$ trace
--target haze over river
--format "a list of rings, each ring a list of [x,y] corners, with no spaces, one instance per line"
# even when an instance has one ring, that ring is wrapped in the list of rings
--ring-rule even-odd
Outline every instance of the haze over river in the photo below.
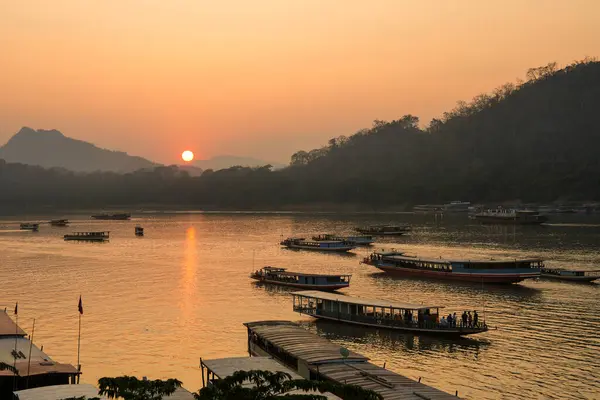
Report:
[[[202,386],[198,359],[247,355],[246,332],[242,322],[274,319],[300,321],[315,332],[371,358],[373,362],[403,374],[468,399],[507,399],[526,398],[586,399],[600,398],[600,285],[567,283],[539,280],[506,286],[478,285],[429,280],[393,278],[359,261],[374,248],[395,248],[423,256],[460,258],[543,257],[549,266],[589,269],[600,268],[600,219],[595,216],[555,216],[548,225],[535,227],[479,226],[462,214],[435,221],[434,217],[405,214],[370,215],[202,213],[135,214],[131,221],[91,221],[86,215],[63,216],[72,220],[71,227],[63,228],[41,225],[38,233],[18,231],[18,221],[49,220],[50,216],[20,216],[0,219],[0,304],[12,312],[16,300],[19,304],[19,324],[30,334],[32,321],[36,317],[34,342],[56,360],[76,364],[78,299],[82,293],[84,309],[81,346],[82,382],[96,383],[99,377],[125,374],[155,378],[179,378],[190,391]],[[310,318],[293,313],[290,291],[254,284],[248,277],[250,272],[265,265],[281,266],[293,271],[353,274],[350,288],[340,291],[350,295],[447,306],[446,313],[477,309],[494,330],[459,341],[423,337],[332,323],[314,323]],[[349,255],[328,254],[282,249],[278,243],[282,236],[351,231],[356,225],[411,222],[414,229],[410,235],[382,240],[372,249],[359,248]],[[62,234],[82,230],[111,230],[109,243],[63,242]],[[134,236],[134,225],[144,226],[146,235],[142,239]]]

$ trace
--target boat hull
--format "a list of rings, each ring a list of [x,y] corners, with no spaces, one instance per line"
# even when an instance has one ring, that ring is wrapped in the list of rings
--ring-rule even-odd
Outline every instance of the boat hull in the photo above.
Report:
[[[565,276],[550,274],[546,274],[542,273],[541,276],[542,278],[547,279],[566,281],[575,282],[592,282],[596,280],[600,279],[600,276]]]
[[[119,214],[105,215],[101,214],[103,215],[94,215],[90,216],[94,219],[101,220],[128,220],[132,217],[131,216],[130,214]]]
[[[64,240],[67,241],[79,241],[98,242],[102,242],[110,240],[107,238],[88,238],[76,237],[64,236]]]
[[[540,276],[539,272],[507,274],[482,274],[472,273],[450,272],[444,272],[424,270],[410,268],[406,268],[383,264],[367,263],[387,273],[398,276],[420,277],[427,278],[468,282],[487,283],[507,284],[520,282],[526,279],[536,278]]]
[[[355,246],[350,246],[328,247],[320,247],[306,246],[290,244],[285,244],[282,246],[292,249],[296,249],[316,251],[327,252],[346,252],[355,248]]]
[[[261,283],[273,284],[276,285],[292,287],[307,290],[312,290],[333,291],[349,287],[349,283],[331,284],[325,285],[309,284],[305,284],[290,282],[285,282],[274,280],[267,279],[256,277],[251,276],[251,278]]]
[[[383,324],[379,324],[375,322],[371,323],[342,319],[321,315],[301,312],[301,314],[305,314],[317,319],[322,319],[363,326],[380,328],[416,334],[430,335],[446,337],[458,337],[481,333],[488,331],[487,327],[479,329],[475,328],[461,328],[433,329],[405,326],[394,326]]]
[[[539,216],[535,218],[507,218],[488,216],[475,216],[473,219],[483,224],[491,224],[514,225],[538,225],[547,222],[548,218],[544,216]]]

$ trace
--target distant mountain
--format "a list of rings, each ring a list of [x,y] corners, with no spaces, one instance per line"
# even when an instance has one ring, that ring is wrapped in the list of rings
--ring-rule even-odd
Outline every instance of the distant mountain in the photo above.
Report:
[[[10,162],[14,162],[45,167],[60,167],[77,172],[109,171],[122,173],[126,173],[145,168],[152,168],[159,165],[146,159],[122,152],[103,149],[87,142],[74,139],[67,137],[57,130],[35,130],[24,126],[20,131],[13,136],[4,146],[0,147],[0,158]]]
[[[203,171],[203,169],[190,165],[177,165],[177,167],[180,171],[184,171],[188,173],[191,177],[196,177],[201,175]]]
[[[216,156],[206,160],[195,160],[194,165],[203,169],[204,170],[208,169],[217,170],[229,168],[234,166],[253,167],[265,166],[269,164],[273,166],[274,169],[279,169],[285,167],[283,164],[270,162],[249,157],[234,156],[228,155],[222,155],[220,156]]]

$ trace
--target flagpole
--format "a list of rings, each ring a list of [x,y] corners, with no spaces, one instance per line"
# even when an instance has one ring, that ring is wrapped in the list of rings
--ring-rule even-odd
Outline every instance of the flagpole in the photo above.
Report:
[[[81,371],[80,358],[80,346],[81,340],[80,342],[81,334],[81,317],[83,313],[82,300],[80,294],[79,305],[78,303],[79,319],[78,339],[77,360],[77,367],[78,371],[77,380],[77,384],[79,384]]]
[[[30,340],[30,344],[28,361],[27,376],[26,385],[26,389],[28,389],[29,378],[30,374],[31,357],[33,341],[35,329],[35,317],[33,320],[33,326],[31,335]]]
[[[16,369],[17,352],[18,338],[18,302],[16,302],[14,313],[15,315],[15,340],[14,353],[15,351],[13,367]],[[18,386],[17,379],[18,374],[14,373],[14,377],[13,384],[14,390],[17,390]]]

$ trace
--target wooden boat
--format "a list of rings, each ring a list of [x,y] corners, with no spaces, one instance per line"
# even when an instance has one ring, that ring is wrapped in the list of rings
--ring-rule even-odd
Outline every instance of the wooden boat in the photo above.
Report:
[[[562,280],[576,282],[591,282],[595,280],[600,279],[600,270],[576,270],[556,269],[542,268],[541,273],[541,277],[551,279]]]
[[[285,268],[280,268],[267,266],[251,274],[250,278],[254,279],[261,282],[306,289],[324,290],[331,291],[348,287],[350,283],[351,274],[313,274],[287,271]]]
[[[539,211],[529,210],[504,209],[500,208],[498,209],[494,209],[478,212],[472,216],[473,219],[484,224],[502,224],[525,225],[532,225],[541,224],[548,221],[548,217],[537,212]]]
[[[28,230],[36,232],[39,230],[39,223],[20,223],[20,229],[23,230]]]
[[[66,219],[55,219],[48,222],[51,226],[55,226],[62,227],[68,226],[69,221]]]
[[[109,231],[100,231],[98,232],[74,232],[71,234],[64,234],[64,241],[88,241],[101,242],[109,240]]]
[[[375,240],[373,236],[371,235],[347,236],[341,236],[333,234],[321,234],[312,237],[313,240],[318,241],[337,241],[350,242],[356,245],[360,245],[367,246],[373,244]]]
[[[352,324],[377,327],[409,332],[447,336],[461,336],[485,332],[489,329],[484,321],[478,321],[470,324],[461,320],[449,323],[440,314],[440,309],[445,308],[437,305],[424,305],[403,303],[386,300],[365,299],[338,294],[315,291],[300,291],[292,293],[293,299],[293,310],[297,312],[317,318],[333,320]]]
[[[402,235],[410,231],[410,226],[406,225],[371,225],[373,226],[362,227],[358,227],[354,229],[359,233],[379,236],[385,236]]]
[[[308,241],[303,238],[288,238],[279,243],[282,245],[289,248],[319,251],[336,252],[345,252],[353,249],[356,247],[354,243],[342,241]]]
[[[388,252],[375,252],[361,262],[373,266],[385,272],[399,275],[483,283],[516,283],[525,279],[538,278],[544,265],[543,260],[539,259],[504,260],[452,260],[419,258],[407,255],[403,252],[392,251]]]
[[[111,214],[107,213],[103,213],[101,214],[97,214],[90,216],[94,219],[103,220],[128,220],[131,218],[131,214],[127,213],[119,213]]]

